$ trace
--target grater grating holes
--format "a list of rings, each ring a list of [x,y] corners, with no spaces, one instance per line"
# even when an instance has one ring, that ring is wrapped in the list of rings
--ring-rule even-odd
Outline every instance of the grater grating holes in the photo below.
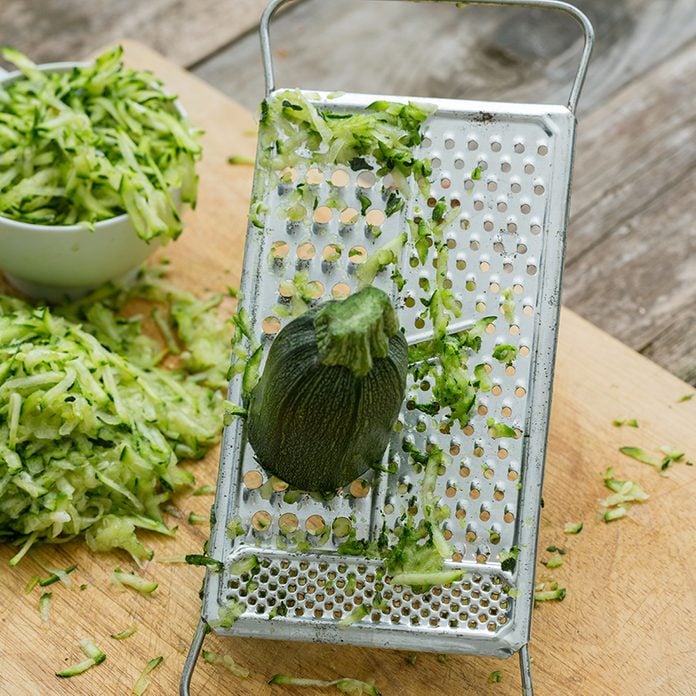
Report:
[[[239,601],[247,605],[246,613],[268,621],[271,612],[283,606],[297,619],[309,619],[332,624],[347,616],[356,607],[364,604],[369,610],[369,624],[384,624],[417,626],[425,630],[464,629],[494,633],[507,623],[510,606],[506,586],[499,574],[473,573],[459,586],[435,587],[424,593],[417,593],[408,588],[390,585],[381,580],[373,565],[361,564],[353,569],[333,559],[319,563],[315,560],[289,562],[266,556],[258,556],[259,564],[250,571],[228,580],[226,592],[227,599]],[[377,596],[382,596],[383,603],[375,604]],[[487,548],[481,547],[481,554],[486,556]]]
[[[333,298],[338,300],[345,299],[349,295],[351,291],[349,286],[345,283],[341,282],[342,283],[337,283],[332,287],[331,294]]]
[[[263,333],[270,337],[271,337],[278,333],[281,327],[281,323],[277,316],[270,315],[265,318],[262,322],[262,329]]]

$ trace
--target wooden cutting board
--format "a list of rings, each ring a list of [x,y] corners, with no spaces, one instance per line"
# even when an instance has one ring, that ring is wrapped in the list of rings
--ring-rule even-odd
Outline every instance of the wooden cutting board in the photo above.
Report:
[[[536,690],[539,696],[696,695],[696,468],[676,463],[666,476],[617,452],[621,445],[636,445],[652,450],[668,443],[696,459],[696,400],[677,403],[691,388],[570,312],[562,315],[541,530],[540,549],[553,544],[566,548],[565,564],[553,574],[567,590],[567,599],[535,608],[531,649]],[[115,566],[128,567],[128,559],[122,554],[92,555],[78,542],[31,552],[48,566],[64,567],[76,562],[75,590],[54,584],[50,623],[42,623],[38,611],[39,590],[24,594],[25,583],[42,569],[29,557],[13,570],[6,565],[15,550],[0,545],[0,694],[15,696],[127,694],[148,660],[161,654],[166,661],[153,673],[149,694],[174,694],[199,614],[200,569],[157,562],[157,558],[199,551],[208,529],[181,521],[176,539],[147,539],[157,553],[143,574],[160,584],[151,598],[111,588],[108,577]],[[162,252],[171,258],[174,281],[192,290],[219,289],[239,283],[252,167],[227,165],[229,154],[254,155],[256,125],[251,115],[220,93],[138,44],[126,43],[127,60],[134,66],[152,69],[182,101],[195,123],[206,130],[198,209],[187,217],[188,229],[179,241]],[[296,690],[266,685],[269,677],[278,672],[325,679],[347,676],[374,681],[384,696],[437,694],[462,696],[519,694],[518,661],[452,656],[442,661],[424,652],[412,666],[403,652],[327,645],[207,637],[206,648],[231,655],[252,674],[244,681],[223,669],[201,664],[194,675],[192,694],[241,694],[325,693],[314,689]],[[633,507],[628,518],[607,525],[598,516],[598,499],[607,495],[600,473],[612,464],[620,478],[636,479],[651,496],[647,503]],[[83,658],[77,642],[88,635],[107,653],[106,662],[69,681],[54,677],[54,672]],[[218,451],[212,451],[204,461],[191,466],[200,484],[216,482]],[[183,513],[207,513],[212,498],[184,496],[175,502]],[[579,536],[564,536],[562,526],[569,520],[584,520],[584,530]],[[117,642],[108,636],[136,622],[139,629],[130,639]],[[612,426],[615,418],[638,418],[639,429]],[[502,671],[502,683],[488,684],[488,676],[494,670]]]

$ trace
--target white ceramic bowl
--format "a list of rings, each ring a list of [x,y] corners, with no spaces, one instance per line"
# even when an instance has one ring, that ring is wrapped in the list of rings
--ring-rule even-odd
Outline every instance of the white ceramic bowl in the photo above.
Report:
[[[148,243],[138,237],[127,214],[122,215],[95,223],[93,231],[83,225],[53,226],[23,223],[0,215],[0,268],[12,285],[27,295],[52,301],[78,297],[102,283],[124,279],[131,274],[160,246],[161,240],[157,238]],[[39,69],[48,72],[69,70],[84,63],[71,62],[40,65]],[[0,77],[1,86],[20,77],[16,71]],[[179,206],[178,195],[174,198]]]

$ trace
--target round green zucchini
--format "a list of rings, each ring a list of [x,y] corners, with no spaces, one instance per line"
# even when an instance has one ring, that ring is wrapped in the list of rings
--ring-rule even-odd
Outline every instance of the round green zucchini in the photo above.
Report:
[[[388,296],[381,290],[368,287],[340,302],[326,302],[287,324],[274,339],[262,374],[250,397],[246,434],[263,469],[298,488],[309,491],[331,492],[343,487],[380,462],[387,446],[404,397],[408,362],[407,344]]]

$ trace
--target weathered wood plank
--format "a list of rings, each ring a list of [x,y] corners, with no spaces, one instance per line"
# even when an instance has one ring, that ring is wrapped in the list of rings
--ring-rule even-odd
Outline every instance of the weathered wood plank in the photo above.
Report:
[[[668,191],[653,199],[645,209],[617,228],[568,267],[563,301],[569,306],[580,310],[584,317],[639,350],[653,343],[653,355],[657,350],[656,338],[681,314],[693,306],[696,299],[696,236],[693,229],[693,211],[696,206],[696,166]]]
[[[696,45],[692,43],[643,78],[629,85],[579,123],[573,198],[563,298],[574,309],[686,381],[696,385],[696,310],[693,216],[696,199],[692,183],[696,162],[696,113],[693,86],[696,82]]]
[[[693,218],[696,196],[693,185],[696,162],[696,113],[693,86],[696,82],[696,44],[692,43],[641,79],[635,81],[581,121],[579,127],[573,197],[563,298],[575,310],[690,383],[696,384],[696,302]]]
[[[557,13],[514,9],[470,7],[462,10],[443,3],[356,2],[352,0],[305,0],[276,21],[273,32],[279,83],[294,86],[420,96],[473,97],[499,99],[565,101],[576,66],[580,33],[572,20]],[[593,20],[597,33],[597,46],[580,106],[582,112],[604,101],[610,94],[669,55],[696,34],[696,17],[691,0],[576,0]],[[262,94],[262,77],[257,36],[250,34],[196,68],[196,73],[249,108],[256,108]]]
[[[125,37],[142,41],[180,65],[189,66],[208,56],[251,28],[257,23],[266,0],[197,0],[193,3],[182,0],[150,0],[143,2],[136,0],[89,0],[3,0],[0,23],[0,45],[12,45],[26,53],[39,62],[73,60],[92,53],[100,47]]]
[[[651,359],[686,382],[696,385],[696,305],[693,300],[691,306],[675,315],[674,321],[670,324],[651,342],[641,351],[646,357]]]
[[[579,121],[567,257],[568,274],[565,280],[568,285],[583,281],[572,271],[574,261],[590,248],[615,232],[623,222],[629,219],[649,203],[674,187],[687,171],[696,165],[696,149],[693,145],[696,135],[696,42],[692,42],[640,79],[635,80],[606,102]],[[670,230],[660,229],[660,238],[663,242]],[[686,202],[674,201],[678,205],[684,207]]]

